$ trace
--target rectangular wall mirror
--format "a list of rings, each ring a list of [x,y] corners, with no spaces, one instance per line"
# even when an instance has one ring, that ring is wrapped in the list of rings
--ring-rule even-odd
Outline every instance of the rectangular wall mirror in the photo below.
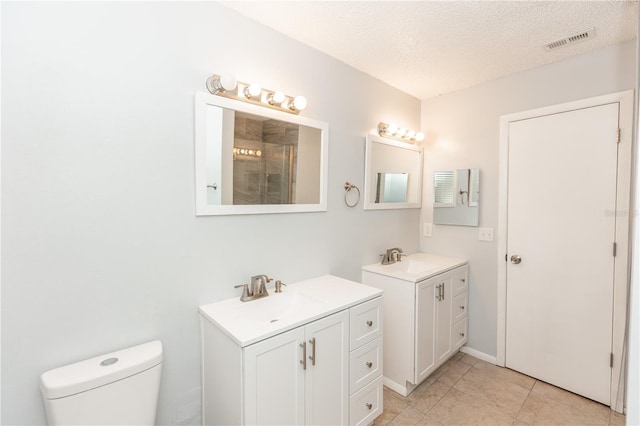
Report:
[[[434,186],[434,206],[433,223],[438,224],[470,226],[478,226],[479,222],[479,169],[462,169],[453,171],[440,171],[434,172],[433,184]]]
[[[364,209],[369,210],[386,209],[421,208],[421,191],[423,152],[421,147],[397,141],[386,139],[376,135],[368,135],[366,141],[365,186]]]
[[[196,115],[196,159],[196,215],[226,215],[326,211],[326,196],[328,161],[328,124],[316,120],[204,93],[196,93],[195,107]]]

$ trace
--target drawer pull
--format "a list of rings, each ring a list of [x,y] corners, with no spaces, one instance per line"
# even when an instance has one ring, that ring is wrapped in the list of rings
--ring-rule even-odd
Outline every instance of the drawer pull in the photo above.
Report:
[[[460,336],[463,337],[465,336],[465,333],[459,333]]]
[[[465,306],[464,305],[460,305],[460,309],[463,310],[465,309]]]
[[[369,320],[370,321],[366,321],[366,323],[370,328],[373,324],[373,321]]]
[[[373,364],[372,362],[366,362],[366,366],[369,368],[372,368]]]
[[[466,282],[466,278],[462,278],[461,280],[463,283]]]
[[[367,403],[365,404],[368,409],[371,410],[373,406],[371,403]]]

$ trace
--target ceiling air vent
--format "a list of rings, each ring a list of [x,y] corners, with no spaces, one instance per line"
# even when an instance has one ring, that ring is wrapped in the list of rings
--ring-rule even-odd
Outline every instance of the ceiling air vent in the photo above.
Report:
[[[590,28],[590,29],[562,39],[554,41],[548,44],[544,45],[545,50],[549,51],[564,46],[586,40],[595,37],[595,28]]]

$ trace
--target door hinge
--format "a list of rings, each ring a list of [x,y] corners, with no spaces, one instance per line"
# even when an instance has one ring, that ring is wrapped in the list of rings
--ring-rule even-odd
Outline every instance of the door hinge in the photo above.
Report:
[[[505,254],[505,262],[509,261],[508,260],[508,254]]]
[[[610,366],[612,369],[613,365],[613,353],[610,353]]]
[[[620,142],[620,138],[621,130],[619,127],[616,132],[616,143],[619,144]]]
[[[613,256],[615,257],[617,253],[617,244],[615,241],[613,244]]]

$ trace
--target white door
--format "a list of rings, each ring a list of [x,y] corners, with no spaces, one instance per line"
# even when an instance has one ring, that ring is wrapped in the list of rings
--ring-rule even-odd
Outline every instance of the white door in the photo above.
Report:
[[[349,380],[349,311],[344,311],[316,321],[306,326],[305,331],[307,350],[307,361],[305,381],[305,425],[346,425],[349,420],[349,392],[348,388]]]
[[[301,327],[259,342],[244,349],[245,364],[244,379],[243,383],[245,395],[245,414],[244,425],[299,425],[304,424],[304,369],[301,363],[303,351],[300,345],[304,340],[304,328]]]
[[[507,271],[506,304],[506,366],[608,405],[610,401],[614,267],[613,245],[615,238],[616,185],[618,154],[617,137],[619,103],[601,105],[511,122],[508,131]]]

